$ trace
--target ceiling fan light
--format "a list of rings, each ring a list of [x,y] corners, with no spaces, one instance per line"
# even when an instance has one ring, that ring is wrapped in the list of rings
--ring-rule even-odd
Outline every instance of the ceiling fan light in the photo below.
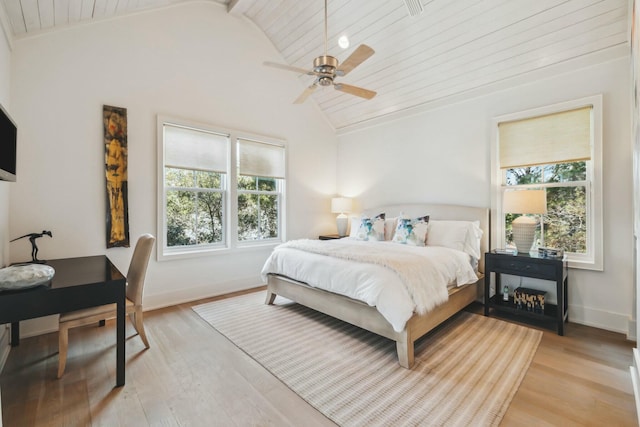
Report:
[[[410,16],[417,16],[421,14],[424,10],[422,5],[421,0],[404,0],[405,4],[406,5],[409,12]]]
[[[348,36],[344,35],[342,35],[338,40],[338,45],[343,49],[347,49],[350,45],[349,39]]]

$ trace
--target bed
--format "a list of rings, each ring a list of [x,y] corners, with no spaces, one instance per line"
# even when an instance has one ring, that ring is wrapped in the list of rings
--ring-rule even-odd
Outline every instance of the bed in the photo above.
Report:
[[[471,222],[482,232],[477,233],[477,257],[471,256],[474,269],[473,279],[468,279],[466,284],[447,286],[445,300],[421,315],[417,309],[407,314],[407,320],[399,323],[390,317],[387,312],[383,315],[374,302],[361,300],[359,296],[351,297],[345,292],[339,293],[329,286],[323,285],[330,290],[324,289],[314,281],[321,282],[311,276],[290,271],[281,271],[274,265],[279,263],[273,260],[276,250],[270,257],[262,270],[267,282],[267,291],[265,304],[272,305],[278,295],[385,337],[395,341],[397,350],[399,365],[410,370],[414,364],[414,342],[447,319],[481,297],[482,293],[484,254],[489,248],[490,225],[489,209],[485,208],[456,205],[428,204],[383,205],[363,212],[363,217],[373,218],[381,213],[385,213],[387,220],[403,216],[407,218],[418,218],[425,215],[429,216],[429,226],[434,230],[442,224],[460,224]],[[358,286],[358,274],[349,271],[355,269],[327,264],[326,270],[331,270],[340,277],[345,277],[345,288]],[[319,263],[328,262],[328,258],[321,253],[303,255],[310,259],[309,263],[325,266]],[[303,267],[307,261],[296,259],[288,262],[297,270]],[[394,231],[385,229],[385,240],[389,240]],[[389,242],[375,242],[379,246],[383,245],[404,246]],[[343,259],[334,261],[346,265],[354,260]],[[343,238],[345,246],[356,244]],[[378,270],[376,277],[389,273]],[[339,248],[338,242],[333,242],[332,249]],[[375,265],[370,268],[386,269],[384,266]],[[286,254],[280,254],[281,260],[287,261]],[[423,248],[410,249],[405,246],[404,251],[419,250]],[[430,227],[426,237],[428,248],[429,238]],[[429,250],[438,250],[442,249],[434,246]],[[352,228],[357,225],[353,219]]]

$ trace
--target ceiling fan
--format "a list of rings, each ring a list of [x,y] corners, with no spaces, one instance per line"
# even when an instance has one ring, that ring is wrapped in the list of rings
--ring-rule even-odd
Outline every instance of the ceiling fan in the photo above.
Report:
[[[371,99],[376,96],[376,92],[363,88],[342,83],[335,82],[335,77],[343,77],[367,59],[374,54],[374,49],[362,43],[340,66],[338,59],[327,54],[327,0],[325,0],[324,13],[325,11],[324,28],[324,55],[316,57],[313,62],[313,70],[308,70],[293,66],[265,61],[264,65],[295,72],[301,74],[316,76],[315,81],[308,87],[303,92],[293,103],[297,104],[303,103],[319,86],[332,86],[337,90],[367,99]]]

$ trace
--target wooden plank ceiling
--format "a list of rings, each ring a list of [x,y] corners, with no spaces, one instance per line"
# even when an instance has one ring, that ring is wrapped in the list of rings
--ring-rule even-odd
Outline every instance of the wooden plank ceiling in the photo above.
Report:
[[[446,98],[614,47],[629,44],[628,0],[418,0],[425,10],[417,16],[411,16],[405,0],[328,0],[328,53],[343,61],[360,44],[365,43],[375,49],[375,54],[346,76],[338,77],[336,81],[366,88],[379,93],[371,101],[337,91],[330,87],[318,89],[306,102],[316,102],[336,129],[344,129],[365,121]],[[311,70],[314,57],[324,54],[324,0],[214,0],[228,7],[229,13],[243,14],[261,28],[282,55],[282,63]],[[185,0],[0,0],[9,18],[14,36],[19,38],[38,32],[163,6]],[[312,76],[300,75],[300,92],[315,80]],[[336,41],[343,35],[350,37],[350,47],[343,50]]]

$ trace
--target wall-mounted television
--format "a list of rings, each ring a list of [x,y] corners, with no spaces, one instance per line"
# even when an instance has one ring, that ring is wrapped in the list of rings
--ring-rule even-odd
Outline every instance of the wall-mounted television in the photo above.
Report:
[[[2,105],[0,105],[0,180],[9,181],[16,181],[17,140],[17,127],[15,123],[6,111]]]

